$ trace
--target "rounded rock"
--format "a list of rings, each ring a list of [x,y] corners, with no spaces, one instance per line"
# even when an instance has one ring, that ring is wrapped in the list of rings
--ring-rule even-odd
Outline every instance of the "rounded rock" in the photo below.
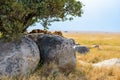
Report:
[[[24,37],[19,40],[21,41],[5,42],[2,40],[0,40],[0,75],[12,76],[25,75],[29,74],[33,71],[34,71],[38,64],[40,59],[39,51],[38,47],[35,42],[31,39],[27,37]]]
[[[41,61],[42,59],[44,63],[49,63],[53,62],[57,64],[59,70],[64,72],[68,72],[74,69],[76,64],[76,56],[75,51],[73,47],[74,44],[68,39],[61,36],[54,35],[48,34],[31,34],[27,36],[31,37],[34,41],[35,40],[39,48],[41,57]]]

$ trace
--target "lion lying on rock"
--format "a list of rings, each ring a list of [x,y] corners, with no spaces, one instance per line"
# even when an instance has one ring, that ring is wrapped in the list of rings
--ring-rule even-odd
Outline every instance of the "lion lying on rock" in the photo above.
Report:
[[[40,33],[47,34],[51,34],[56,35],[63,36],[61,31],[56,31],[52,32],[47,30],[36,29],[32,30],[30,33],[29,31],[30,35],[32,33]]]

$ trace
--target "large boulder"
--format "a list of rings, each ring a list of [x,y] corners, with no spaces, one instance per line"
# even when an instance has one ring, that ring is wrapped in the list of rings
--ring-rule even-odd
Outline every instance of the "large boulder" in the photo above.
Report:
[[[76,64],[76,58],[75,51],[73,47],[74,46],[73,42],[72,42],[68,39],[60,36],[48,34],[41,34],[35,33],[37,34],[33,33],[35,34],[29,34],[28,36],[31,38],[35,41],[36,41],[37,44],[39,48],[40,52],[41,58],[44,62],[44,63],[48,63],[55,62],[56,65],[57,63],[59,70],[66,72],[68,72],[74,69]]]
[[[0,76],[3,75],[9,76],[13,76],[26,75],[33,71],[34,71],[34,70],[37,66],[39,62],[40,59],[38,46],[36,44],[33,40],[27,37],[22,37],[20,41],[6,42],[5,42],[2,40],[0,40]]]

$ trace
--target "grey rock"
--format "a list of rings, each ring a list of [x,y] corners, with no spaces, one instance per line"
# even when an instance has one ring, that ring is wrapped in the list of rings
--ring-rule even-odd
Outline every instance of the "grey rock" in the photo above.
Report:
[[[76,43],[74,39],[70,38],[68,39],[71,44],[76,45]]]
[[[85,53],[89,52],[89,48],[85,47],[87,46],[78,45],[74,45],[74,47],[75,51],[81,54],[85,54]]]
[[[78,63],[84,66],[86,66],[90,65],[94,68],[103,68],[101,67],[108,68],[114,67],[118,68],[116,67],[120,68],[120,58],[111,58],[113,59],[109,59],[96,63],[92,64],[81,60],[78,61]]]
[[[39,33],[35,34],[36,33],[32,34],[27,35],[34,40],[34,42],[35,40],[39,48],[40,52],[41,58],[45,63],[49,63],[54,62],[58,65],[59,70],[63,71],[64,72],[68,72],[74,69],[76,64],[76,60],[75,49],[74,51],[73,46],[74,44],[68,39],[60,36],[48,34],[37,34]]]
[[[27,37],[22,37],[20,41],[9,42],[5,42],[2,40],[0,40],[0,76],[4,75],[9,76],[13,76],[26,75],[32,72],[33,71],[34,71],[38,64],[40,59],[38,46],[36,44],[33,40]]]
[[[73,47],[75,51],[81,54],[84,54],[90,51],[89,48],[88,48],[85,46],[79,44],[74,41],[74,39],[70,38],[71,39],[67,39],[69,40],[72,45],[73,43]]]
[[[67,40],[71,45],[73,47],[74,51],[80,53],[81,54],[85,54],[89,52],[90,51],[88,47],[81,45],[77,43],[76,43],[74,39],[70,38],[71,39],[67,39]],[[43,35],[45,34],[37,33],[32,33],[34,34],[29,34],[28,36],[35,41],[37,41],[38,37],[38,35]],[[46,34],[49,35],[51,34]],[[53,35],[52,34],[52,36],[53,36]]]
[[[120,59],[118,58],[114,58],[112,59],[104,60],[104,61],[93,64],[94,67],[107,67],[108,68],[112,66],[120,67]]]

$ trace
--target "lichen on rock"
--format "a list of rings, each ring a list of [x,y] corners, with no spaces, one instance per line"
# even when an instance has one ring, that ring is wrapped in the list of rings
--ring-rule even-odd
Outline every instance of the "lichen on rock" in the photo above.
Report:
[[[34,70],[37,66],[39,62],[40,58],[38,46],[36,44],[33,40],[27,37],[24,37],[19,40],[21,41],[5,42],[2,40],[0,40],[0,76],[4,75],[8,76],[12,76],[25,75],[30,74],[30,72],[34,71]]]

